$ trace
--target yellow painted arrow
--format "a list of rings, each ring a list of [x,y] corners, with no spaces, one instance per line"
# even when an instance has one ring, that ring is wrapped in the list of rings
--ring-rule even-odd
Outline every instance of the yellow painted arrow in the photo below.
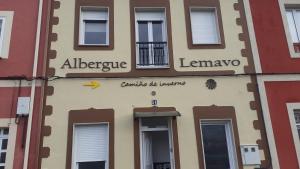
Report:
[[[100,83],[97,81],[92,81],[90,82],[85,84],[82,86],[91,87],[93,89],[95,89],[99,87],[100,87]]]

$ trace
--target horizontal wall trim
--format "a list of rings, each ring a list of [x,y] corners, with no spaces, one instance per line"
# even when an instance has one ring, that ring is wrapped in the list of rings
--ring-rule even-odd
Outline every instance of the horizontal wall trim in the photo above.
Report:
[[[32,83],[32,81],[22,80],[0,80],[0,87],[20,87],[18,86],[25,87],[31,87]],[[42,85],[42,80],[36,80],[36,85],[37,87],[41,87]],[[21,84],[18,83],[22,82],[21,83]]]

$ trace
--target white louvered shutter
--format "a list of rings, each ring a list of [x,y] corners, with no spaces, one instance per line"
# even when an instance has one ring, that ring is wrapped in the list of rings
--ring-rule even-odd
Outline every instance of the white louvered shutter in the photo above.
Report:
[[[204,9],[206,10],[197,9],[193,9],[195,10],[191,10],[191,18],[192,36],[193,44],[218,44],[219,42],[219,33],[217,25],[216,15],[215,10],[210,10]]]
[[[76,162],[83,162],[102,161],[106,161],[107,163],[108,155],[108,124],[96,124],[94,125],[76,125],[75,128],[75,143],[76,149],[75,154]]]
[[[82,18],[84,20],[108,20],[108,11],[107,9],[103,9],[99,8],[100,9],[95,9],[83,8],[81,12]]]

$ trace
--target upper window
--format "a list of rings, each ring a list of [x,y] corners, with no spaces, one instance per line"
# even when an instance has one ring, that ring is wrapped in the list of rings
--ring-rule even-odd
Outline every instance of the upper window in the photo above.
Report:
[[[135,25],[136,35],[136,47],[137,59],[136,57],[137,64],[137,68],[156,68],[160,67],[161,68],[168,67],[169,65],[168,47],[166,27],[166,22],[165,11],[161,9],[156,9],[152,10],[148,9],[136,9],[136,21]]]
[[[108,160],[109,138],[108,123],[101,123],[99,124],[90,124],[86,125],[86,124],[82,125],[80,124],[74,125],[73,149],[73,158],[72,169],[90,169],[94,168],[101,169],[108,169]]]
[[[205,167],[207,169],[221,169],[219,168],[228,169],[237,169],[237,165],[235,155],[235,149],[234,145],[233,140],[231,125],[230,121],[212,121],[206,120],[202,121],[201,119],[200,124],[202,133],[202,143],[204,151]]]
[[[8,139],[9,130],[6,128],[4,129],[0,129],[0,169],[5,169],[6,153],[7,153]]]
[[[219,44],[220,42],[220,36],[218,28],[218,25],[215,8],[208,9],[204,8],[192,8],[191,11],[191,18],[192,36],[193,44]]]
[[[14,12],[12,11],[0,11],[0,59],[7,59],[9,55],[9,50],[11,35],[12,29],[12,25]]]
[[[220,44],[220,34],[219,32],[217,18],[216,13],[216,9],[214,8],[191,8],[190,12],[191,22],[192,36],[192,40],[193,44]]]
[[[80,24],[80,28],[79,41],[80,45],[89,45],[104,46],[109,45],[109,29],[108,10],[107,8],[87,7],[81,7]]]
[[[185,0],[184,5],[186,25],[187,43],[189,49],[226,49],[224,32],[222,19],[221,10],[220,0],[199,1]]]
[[[289,29],[294,47],[296,52],[300,52],[300,10],[298,9],[288,9],[286,12],[288,24],[289,25]]]

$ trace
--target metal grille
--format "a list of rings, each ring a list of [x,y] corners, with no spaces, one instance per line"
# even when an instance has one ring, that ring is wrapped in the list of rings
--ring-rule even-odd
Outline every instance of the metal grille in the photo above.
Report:
[[[168,53],[167,42],[137,42],[136,45],[138,53],[138,61],[137,65],[140,66],[167,66],[168,64]]]

